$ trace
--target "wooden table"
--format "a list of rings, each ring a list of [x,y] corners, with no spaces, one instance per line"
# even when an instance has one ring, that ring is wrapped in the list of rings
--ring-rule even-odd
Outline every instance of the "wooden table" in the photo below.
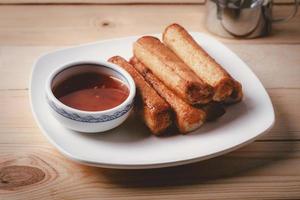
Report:
[[[204,15],[204,7],[201,0],[112,0],[0,0],[0,199],[119,199],[289,199],[300,199],[300,14],[288,23],[274,25],[274,31],[270,37],[251,40],[233,40],[218,38],[243,59],[260,78],[271,97],[276,111],[276,124],[268,134],[247,146],[224,156],[193,164],[171,168],[148,170],[115,170],[84,166],[70,161],[60,154],[44,137],[34,121],[30,110],[28,88],[30,73],[34,60],[44,53],[61,47],[110,38],[159,32],[169,23],[178,22],[190,30],[207,32],[202,23]],[[276,8],[276,15],[286,15],[291,8],[287,1],[280,1],[284,3]]]

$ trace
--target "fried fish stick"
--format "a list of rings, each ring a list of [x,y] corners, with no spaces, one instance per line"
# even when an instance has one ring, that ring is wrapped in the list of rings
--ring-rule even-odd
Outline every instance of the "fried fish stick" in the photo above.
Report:
[[[148,83],[150,83],[155,90],[168,102],[174,111],[176,116],[176,124],[178,128],[181,133],[185,134],[194,130],[200,127],[204,122],[206,118],[206,115],[204,111],[193,107],[184,101],[180,98],[171,90],[160,81],[147,67],[136,58],[132,58],[130,62],[142,75]]]
[[[172,24],[166,28],[163,34],[163,42],[179,57],[203,80],[214,88],[214,92],[213,101],[222,101],[231,95],[234,85],[234,81],[230,75],[218,63],[202,48],[197,43],[192,37],[184,28],[177,24]]]
[[[136,41],[134,44],[133,49],[135,57],[148,67],[153,73],[156,76],[166,85],[176,93],[180,97],[187,102],[191,104],[201,103],[202,104],[207,103],[211,100],[213,92],[211,87],[203,81],[185,64],[168,48],[158,39],[154,37],[148,36],[144,36]]]
[[[171,125],[172,121],[171,117],[172,113],[170,105],[160,96],[158,94],[145,80],[134,67],[123,58],[119,56],[114,56],[108,60],[108,61],[118,65],[124,69],[132,76],[134,80],[139,94],[141,98],[141,104],[142,110],[141,114],[145,123],[150,130],[153,134],[158,135],[162,133]]]

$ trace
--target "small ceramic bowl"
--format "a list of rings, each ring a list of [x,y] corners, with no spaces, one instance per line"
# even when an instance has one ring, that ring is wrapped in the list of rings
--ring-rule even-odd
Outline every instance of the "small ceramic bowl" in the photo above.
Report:
[[[81,132],[103,132],[115,128],[125,121],[132,109],[136,90],[135,88],[135,84],[130,74],[120,67],[114,64],[104,61],[83,61],[81,62],[74,62],[57,68],[49,77],[46,84],[46,100],[53,115],[61,124],[70,129]],[[126,84],[129,90],[129,94],[126,100],[117,106],[107,110],[99,111],[86,111],[75,109],[64,104],[55,97],[52,90],[54,86],[60,83],[70,77],[76,75],[88,72],[98,72],[118,78]]]

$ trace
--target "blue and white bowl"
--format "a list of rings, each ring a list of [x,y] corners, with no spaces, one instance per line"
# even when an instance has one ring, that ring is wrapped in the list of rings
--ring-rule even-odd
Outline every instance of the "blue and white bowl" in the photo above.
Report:
[[[127,119],[133,106],[136,90],[134,81],[128,72],[116,65],[105,61],[84,61],[80,62],[75,62],[67,64],[57,68],[49,77],[46,84],[46,100],[53,115],[62,125],[70,129],[81,132],[103,132],[117,127]],[[87,72],[99,72],[116,77],[123,81],[127,86],[129,90],[129,94],[126,100],[116,107],[102,111],[84,111],[72,108],[64,104],[55,97],[52,90],[54,85],[56,85],[71,76],[72,76]]]

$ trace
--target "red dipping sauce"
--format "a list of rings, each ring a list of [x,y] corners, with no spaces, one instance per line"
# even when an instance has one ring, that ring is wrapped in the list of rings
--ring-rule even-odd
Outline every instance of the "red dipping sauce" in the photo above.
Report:
[[[93,72],[88,72],[77,75],[75,75],[63,81],[52,89],[55,96],[60,101],[64,104],[70,107],[81,110],[86,111],[101,111],[105,110],[110,109],[119,105],[124,101],[125,101],[129,94],[129,90],[125,83],[121,80],[115,77],[104,74]]]

